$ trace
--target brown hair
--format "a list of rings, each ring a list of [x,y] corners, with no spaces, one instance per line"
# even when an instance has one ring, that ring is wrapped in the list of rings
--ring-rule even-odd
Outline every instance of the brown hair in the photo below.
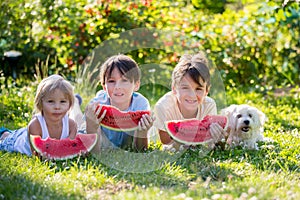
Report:
[[[123,75],[127,78],[132,82],[136,82],[140,80],[140,70],[136,62],[131,58],[125,55],[121,54],[110,57],[106,60],[101,67],[100,74],[100,82],[103,86],[108,78],[110,77],[113,70],[113,69],[117,68],[120,72]]]
[[[73,106],[74,102],[74,96],[73,87],[70,82],[69,82],[59,75],[52,75],[42,80],[38,86],[36,94],[34,101],[34,105],[35,107],[34,112],[37,113],[42,112],[42,101],[45,96],[50,93],[57,89],[61,90],[67,97],[70,103],[70,108]]]
[[[200,82],[200,78],[203,82],[207,83],[206,84],[208,90],[210,87],[210,74],[208,66],[208,60],[203,52],[200,52],[196,54],[186,54],[181,57],[178,63],[174,69],[172,75],[172,87],[173,87],[180,82],[184,75],[186,74],[190,75],[190,76],[194,82],[199,84],[201,86]]]

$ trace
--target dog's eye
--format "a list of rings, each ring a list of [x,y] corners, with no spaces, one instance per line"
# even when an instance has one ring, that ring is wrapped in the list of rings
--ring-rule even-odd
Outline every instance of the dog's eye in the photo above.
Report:
[[[243,115],[239,114],[238,113],[237,118],[241,118],[242,116]]]
[[[252,118],[252,114],[247,115],[251,118]]]

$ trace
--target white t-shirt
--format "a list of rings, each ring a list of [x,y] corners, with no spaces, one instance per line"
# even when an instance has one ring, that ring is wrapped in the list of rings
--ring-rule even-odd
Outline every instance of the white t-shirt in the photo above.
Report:
[[[165,122],[171,120],[180,120],[185,119],[179,109],[176,96],[174,95],[172,91],[170,91],[160,98],[156,104],[154,110],[155,117],[154,126],[157,130],[161,130],[166,131],[165,126]],[[209,97],[205,97],[203,103],[199,105],[198,112],[196,118],[197,119],[201,120],[207,115],[216,115],[217,113],[217,109],[215,101],[211,98]]]

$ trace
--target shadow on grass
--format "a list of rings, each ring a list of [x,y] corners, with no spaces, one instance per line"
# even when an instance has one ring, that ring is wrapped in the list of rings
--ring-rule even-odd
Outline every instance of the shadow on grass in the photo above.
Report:
[[[30,180],[26,177],[21,174],[15,175],[17,174],[9,175],[5,174],[1,174],[3,175],[0,175],[1,184],[0,189],[0,199],[77,199],[84,198],[83,196],[81,197],[77,194],[61,194],[60,195],[59,190],[55,190],[48,187],[41,183]]]
[[[143,186],[150,186],[168,188],[175,186],[182,188],[183,190],[188,188],[189,183],[200,178],[204,181],[208,179],[221,182],[226,181],[234,177],[242,179],[244,175],[237,174],[235,170],[223,163],[246,163],[250,164],[256,169],[264,171],[272,171],[276,172],[281,170],[288,171],[296,171],[297,165],[286,157],[280,156],[282,150],[278,144],[274,143],[270,144],[260,143],[260,150],[247,150],[237,147],[226,150],[217,149],[213,151],[203,153],[200,148],[190,149],[176,156],[156,149],[146,154],[129,152],[119,150],[102,152],[100,159],[90,154],[86,159],[80,159],[78,163],[78,167],[85,168],[89,165],[96,167],[104,174],[118,182],[133,184]],[[57,171],[62,171],[72,167],[72,161],[66,162],[55,162],[54,165]]]
[[[217,152],[218,150],[214,151],[210,151],[203,155],[203,152],[201,147],[196,147],[198,148],[189,149],[177,160],[177,164],[181,166],[183,168],[187,169],[188,173],[190,174],[194,174],[194,176],[193,180],[201,178],[204,182],[208,179],[215,181],[220,181],[222,182],[232,178],[233,177],[238,177],[238,176],[234,171],[229,168],[220,165],[219,161],[223,160]],[[225,158],[223,161],[226,160]]]
[[[102,169],[110,176],[117,180],[131,183],[142,186],[152,186],[160,188],[170,188],[175,186],[184,190],[188,189],[190,182],[195,180],[199,181],[199,177],[204,181],[208,179],[219,181],[224,181],[233,177],[237,177],[238,175],[228,168],[222,167],[215,163],[214,160],[209,160],[210,155],[205,155],[210,152],[203,151],[199,151],[199,147],[198,149],[187,149],[186,151],[176,154],[155,149],[150,152],[150,154],[139,154],[141,155],[131,153],[127,154],[122,151],[108,151],[102,154],[100,158],[96,158],[94,162],[97,162],[101,165],[103,165]]]
[[[38,164],[34,159],[25,155],[15,153],[1,152],[0,150],[0,199],[79,199],[84,197],[77,194],[64,193],[64,191],[55,189],[55,187],[51,187],[44,178],[43,171],[49,171],[44,169],[48,166],[44,166],[43,163]]]
[[[119,191],[124,189],[129,190],[135,185],[143,186],[149,186],[169,188],[174,186],[186,189],[192,177],[187,172],[185,169],[175,163],[174,157],[166,155],[166,153],[159,150],[155,150],[145,153],[146,154],[129,152],[121,151],[112,151],[102,152],[101,158],[96,158],[95,155],[89,155],[85,157],[80,157],[69,160],[61,161],[44,161],[54,173],[67,172],[73,168],[75,168],[87,175],[90,170],[94,170],[99,171],[94,173],[95,178],[97,173],[99,174],[103,174],[107,180],[113,180],[113,182],[107,181],[107,183],[101,184],[95,189],[99,191],[104,191],[113,194],[117,190]],[[163,160],[164,158],[164,162],[160,162]]]
[[[177,162],[182,154],[170,153],[155,149],[145,153],[135,153],[116,149],[104,151],[98,157],[94,155],[90,155],[85,159],[80,158],[76,165],[81,168],[89,168],[86,166],[92,166],[99,169],[100,173],[105,174],[108,178],[112,178],[116,182],[115,186],[116,188],[119,184],[123,185],[127,183],[131,185],[138,185],[142,187],[149,187],[147,186],[162,188],[170,188],[176,186],[176,188],[181,188],[182,190],[186,190],[191,180],[197,179],[194,174],[190,174],[184,165],[178,164]],[[50,164],[56,172],[67,170],[73,166],[71,159],[70,161],[50,161]],[[104,185],[102,189],[111,186]]]
[[[188,183],[191,178],[186,172],[186,170],[175,164],[176,160],[180,157],[182,153],[173,153],[162,151],[158,149],[153,149],[149,151],[142,153],[138,153],[126,151],[119,149],[111,149],[102,151],[100,155],[93,155],[94,159],[103,166],[103,170],[108,174],[118,180],[124,181],[143,186],[147,186],[166,187],[166,188],[174,186],[173,185],[186,187]]]
[[[175,186],[178,189],[184,191],[188,189],[191,181],[203,181],[210,180],[220,182],[228,181],[233,178],[242,178],[247,174],[237,174],[237,172],[233,167],[225,164],[238,163],[248,163],[254,168],[264,171],[293,171],[297,170],[297,165],[288,158],[281,155],[282,150],[278,144],[274,143],[269,144],[265,143],[259,143],[260,150],[245,150],[238,147],[226,150],[216,149],[216,150],[203,153],[199,148],[189,149],[176,157],[170,157],[164,152],[157,149],[153,149],[145,155],[135,153],[133,157],[123,151],[107,152],[105,156],[102,154],[106,160],[96,158],[92,154],[85,157],[80,157],[64,161],[49,161],[37,162],[35,159],[24,156],[8,153],[0,152],[0,199],[21,199],[24,197],[58,199],[77,199],[87,194],[80,194],[76,193],[65,194],[48,183],[43,178],[35,179],[34,176],[41,176],[44,170],[53,179],[57,173],[73,173],[74,169],[76,173],[70,177],[76,181],[77,174],[93,175],[97,180],[89,185],[97,184],[90,189],[95,192],[104,191],[112,194],[121,190],[132,190],[135,185],[145,187],[171,188]],[[96,170],[98,174],[102,174],[108,180],[113,179],[113,182],[108,181],[100,184],[96,173],[89,170]],[[24,160],[18,161],[18,166],[14,163],[16,159],[20,160],[20,157]],[[28,170],[28,167],[37,169]],[[166,162],[161,162],[164,158]],[[121,164],[122,170],[119,169]]]

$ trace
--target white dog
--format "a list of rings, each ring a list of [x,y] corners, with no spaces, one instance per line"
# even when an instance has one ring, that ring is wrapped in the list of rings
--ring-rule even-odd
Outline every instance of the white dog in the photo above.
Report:
[[[225,115],[228,121],[225,129],[228,134],[228,138],[227,143],[232,146],[240,145],[248,149],[258,149],[257,144],[258,141],[264,141],[263,132],[264,131],[263,127],[266,120],[266,115],[261,111],[254,107],[244,104],[241,105],[232,105],[222,110],[221,111],[221,115]]]

